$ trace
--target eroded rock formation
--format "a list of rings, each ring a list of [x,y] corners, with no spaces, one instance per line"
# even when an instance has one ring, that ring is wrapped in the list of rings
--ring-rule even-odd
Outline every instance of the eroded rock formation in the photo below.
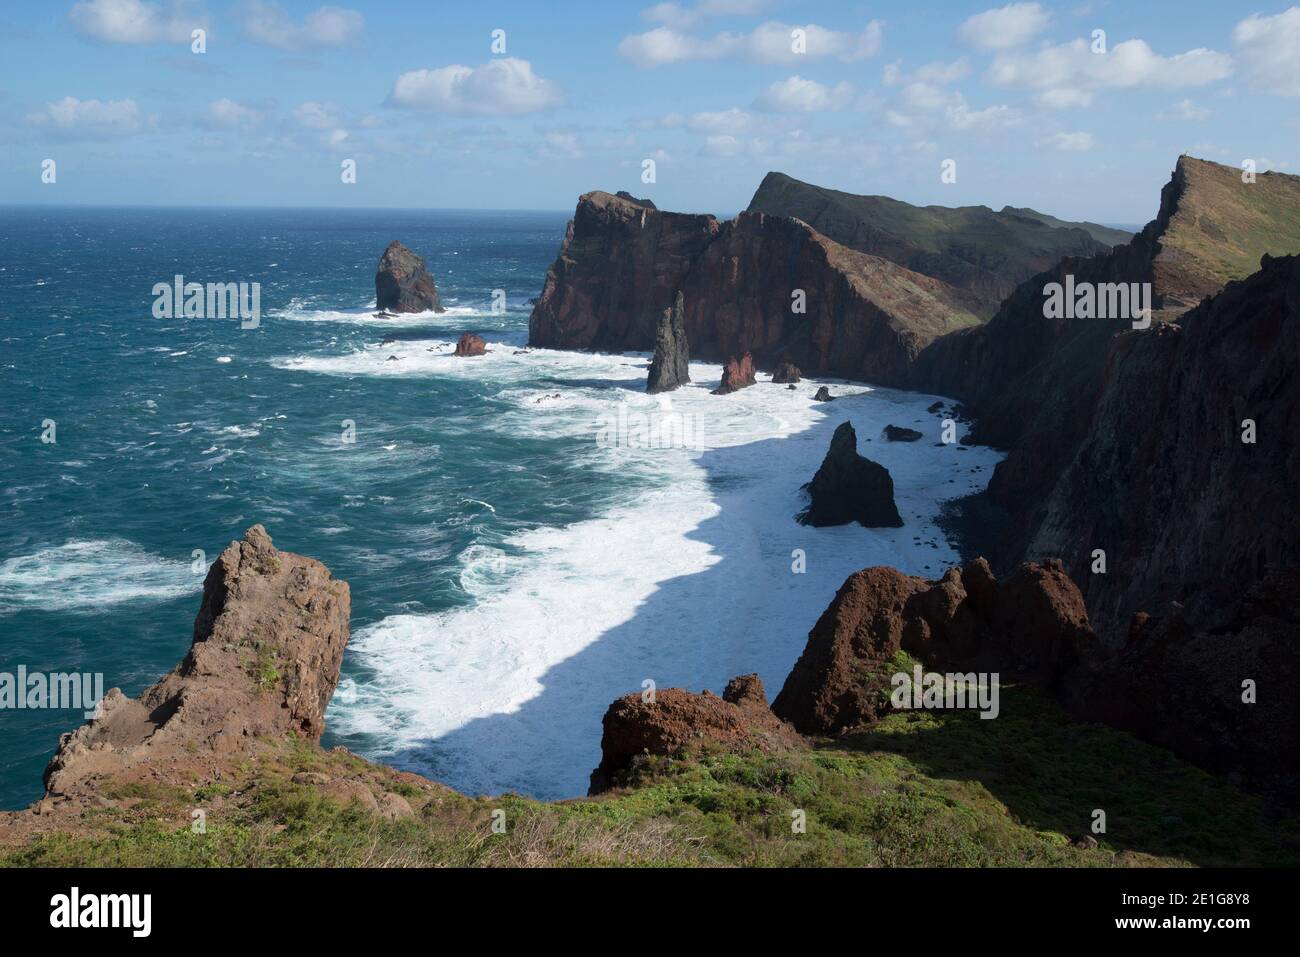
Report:
[[[725,363],[719,387],[713,390],[711,394],[718,395],[725,395],[756,384],[756,375],[752,355],[746,351],[739,359],[732,355]]]
[[[807,488],[811,499],[809,509],[799,518],[803,524],[817,526],[843,525],[855,521],[867,527],[900,527],[904,524],[895,505],[892,479],[887,469],[857,453],[856,432],[847,420],[836,428],[824,460]]]
[[[431,311],[438,312],[445,311],[440,302],[434,280],[426,268],[425,260],[398,241],[392,241],[381,256],[375,278],[376,300],[378,309],[400,313]]]
[[[454,356],[466,357],[479,356],[486,354],[486,343],[483,338],[473,333],[466,332],[461,335],[454,350]]]
[[[659,320],[653,357],[649,368],[646,391],[652,394],[670,391],[690,382],[689,363],[689,348],[684,323],[684,296],[679,290],[672,308],[665,311]]]

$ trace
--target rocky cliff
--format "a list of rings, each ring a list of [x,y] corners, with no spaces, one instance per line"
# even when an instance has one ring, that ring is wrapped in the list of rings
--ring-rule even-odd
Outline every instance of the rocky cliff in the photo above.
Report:
[[[530,319],[531,346],[619,351],[653,349],[660,317],[674,305],[678,290],[684,294],[686,334],[694,357],[718,362],[750,352],[759,366],[769,368],[786,359],[805,371],[896,384],[921,348],[940,334],[974,323],[975,299],[940,282],[886,260],[849,250],[794,219],[746,213],[724,224],[709,216],[662,212],[625,198],[599,192],[584,194]]]
[[[1180,379],[1174,392],[1157,392],[1182,326],[1166,327],[1225,276],[1241,279],[1259,267],[1242,259],[1240,248],[1300,251],[1300,178],[1265,173],[1254,183],[1242,183],[1239,171],[1183,156],[1162,195],[1159,215],[1129,244],[1099,257],[1069,260],[1019,286],[985,326],[944,337],[923,350],[909,373],[913,387],[960,397],[977,419],[969,439],[1007,449],[982,500],[1001,512],[996,539],[985,543],[996,566],[1005,570],[1026,557],[1065,555],[1073,574],[1081,575],[1080,552],[1108,546],[1104,542],[1069,538],[1092,520],[1108,526],[1109,550],[1126,556],[1130,572],[1084,583],[1099,631],[1112,643],[1123,639],[1129,611],[1161,602],[1172,590],[1196,590],[1195,577],[1183,587],[1177,562],[1136,572],[1137,555],[1205,551],[1193,539],[1206,537],[1208,529],[1181,522],[1167,523],[1159,546],[1154,528],[1120,527],[1112,497],[1126,495],[1124,469],[1096,462],[1088,504],[1063,502],[1082,488],[1078,479],[1069,488],[1059,485],[1091,432],[1115,435],[1132,450],[1162,434],[1132,413],[1120,421],[1116,402],[1108,402],[1100,419],[1104,392],[1127,389],[1129,399],[1157,420],[1174,408],[1203,408],[1193,394],[1220,375],[1210,367],[1223,364],[1234,349],[1272,365],[1288,334],[1286,323],[1257,327],[1248,318],[1226,319],[1227,310],[1252,308],[1237,296],[1218,310],[1224,341],[1198,368],[1207,381]],[[1153,314],[1151,329],[1134,330],[1131,318],[1049,318],[1044,315],[1045,287],[1071,278],[1075,284],[1151,283]],[[1208,421],[1202,429],[1178,433],[1184,456],[1215,462],[1224,444]],[[1262,525],[1241,513],[1240,534],[1255,540]],[[1236,507],[1224,499],[1206,499],[1209,509],[1227,514]],[[1053,526],[1065,521],[1068,530],[1040,532],[1049,517]],[[1259,574],[1254,561],[1240,574]],[[1123,585],[1131,572],[1142,584]],[[1144,357],[1141,365],[1125,358],[1130,355]],[[1068,508],[1078,519],[1060,518]]]
[[[752,199],[747,211],[799,219],[833,241],[854,250],[892,262],[939,281],[974,298],[976,312],[987,317],[1017,284],[1071,256],[1087,256],[1104,252],[1110,244],[1096,240],[1082,224],[1069,223],[1027,210],[995,211],[987,207],[914,206],[888,197],[857,195],[807,184],[779,172],[768,172]]]

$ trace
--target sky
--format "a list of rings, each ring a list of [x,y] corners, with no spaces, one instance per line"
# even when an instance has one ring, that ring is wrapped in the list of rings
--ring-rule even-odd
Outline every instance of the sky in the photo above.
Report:
[[[668,209],[731,215],[745,207],[765,172],[773,169],[831,188],[944,205],[1030,206],[1066,218],[1135,225],[1149,221],[1179,153],[1296,173],[1300,158],[1300,5],[1212,0],[1034,3],[777,0],[389,2],[322,4],[313,0],[9,0],[0,7],[0,204],[121,204],[525,209],[568,210],[585,191],[625,189]]]

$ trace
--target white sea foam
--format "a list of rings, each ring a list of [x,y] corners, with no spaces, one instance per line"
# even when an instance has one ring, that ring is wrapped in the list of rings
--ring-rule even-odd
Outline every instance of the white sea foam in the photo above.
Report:
[[[587,460],[597,468],[639,480],[633,499],[587,522],[517,533],[495,547],[476,545],[460,555],[466,605],[434,614],[396,614],[356,631],[348,650],[365,678],[344,680],[330,710],[331,728],[344,734],[371,734],[380,744],[371,755],[421,770],[463,791],[493,793],[514,789],[549,799],[585,793],[589,771],[598,763],[601,716],[613,698],[642,689],[642,682],[718,691],[735,674],[758,671],[773,697],[805,644],[806,634],[848,574],[876,563],[935,577],[958,558],[935,524],[942,502],[982,488],[1000,455],[988,449],[940,445],[940,418],[924,411],[937,397],[834,382],[805,381],[794,391],[766,382],[727,396],[708,395],[722,371],[716,364],[691,363],[693,383],[663,399],[643,395],[646,356],[580,354],[537,350],[518,356],[510,343],[491,342],[488,356],[452,358],[447,342],[405,342],[338,356],[306,356],[276,360],[281,367],[339,375],[469,377],[496,387],[511,409],[488,423],[506,434],[590,438]],[[801,490],[821,462],[834,427],[846,418],[855,423],[861,453],[890,468],[904,525],[902,529],[806,528],[794,520],[807,501]],[[690,415],[698,428],[700,448],[650,449],[597,443],[598,433],[624,402],[631,413]],[[880,436],[886,423],[917,428],[925,437],[914,443],[887,443]],[[819,384],[828,384],[838,401],[818,404],[810,397]],[[797,549],[805,555],[806,573],[791,571]]]
[[[148,552],[135,543],[119,539],[73,540],[71,542],[0,562],[0,615],[24,609],[86,611],[91,612],[108,605],[139,600],[161,601],[184,596],[201,589],[203,576],[193,572],[189,561],[165,558]]]

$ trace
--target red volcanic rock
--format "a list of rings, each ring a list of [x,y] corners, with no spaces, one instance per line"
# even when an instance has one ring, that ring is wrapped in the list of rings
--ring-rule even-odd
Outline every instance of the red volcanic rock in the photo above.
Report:
[[[846,727],[876,721],[888,703],[889,675],[884,673],[887,664],[900,647],[904,623],[904,610],[910,597],[927,585],[924,579],[908,576],[892,568],[880,566],[854,573],[841,587],[808,636],[808,642],[772,706],[773,712],[804,734],[835,733]]]
[[[851,575],[812,631],[804,651],[773,705],[773,711],[804,734],[834,734],[847,727],[875,723],[888,706],[890,659],[901,648],[936,670],[997,672],[1004,680],[1016,675],[1056,691],[1070,703],[1078,699],[1078,688],[1099,646],[1089,624],[1080,594],[1057,561],[1025,565],[1003,583],[997,580],[981,558],[930,582],[882,566]]]
[[[324,731],[324,713],[336,684],[349,630],[350,598],[348,584],[338,580],[318,561],[276,549],[261,524],[252,526],[241,541],[233,542],[209,568],[189,654],[173,671],[134,700],[113,689],[105,695],[102,716],[63,736],[44,777],[48,794],[63,794],[83,781],[143,765],[159,776],[171,764],[191,764],[205,754],[226,756],[255,747],[261,740],[280,740],[290,733],[315,743]]]
[[[458,341],[454,352],[455,356],[467,357],[484,355],[486,351],[486,343],[483,338],[475,334],[467,332],[462,334]]]
[[[382,310],[401,312],[445,311],[440,302],[434,280],[426,268],[425,260],[399,242],[395,240],[387,247],[380,260],[375,278],[377,308]]]
[[[622,697],[611,705],[603,718],[602,761],[592,774],[589,793],[595,794],[614,786],[620,774],[626,772],[640,755],[675,755],[688,745],[706,745],[734,751],[763,750],[783,750],[803,746],[802,738],[769,710],[761,680],[754,674],[732,678],[721,699],[708,691],[696,695],[681,689],[657,690],[653,702],[646,702],[639,692]]]
[[[747,352],[739,359],[731,356],[725,364],[720,386],[710,393],[716,395],[725,395],[756,384],[756,378],[752,355]]]

